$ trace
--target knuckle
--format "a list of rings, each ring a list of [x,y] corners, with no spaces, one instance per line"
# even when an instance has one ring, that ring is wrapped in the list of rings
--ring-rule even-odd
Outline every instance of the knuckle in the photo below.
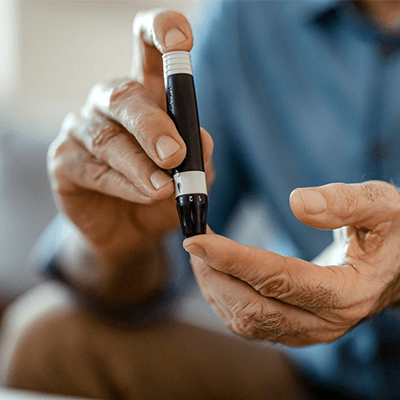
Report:
[[[139,17],[136,24],[134,24],[135,37],[146,37],[147,41],[152,41],[160,52],[163,52],[172,48],[184,49],[188,51],[191,49],[193,41],[190,25],[185,16],[178,12],[164,9],[152,10],[154,11],[150,14],[150,18],[146,18],[146,15]],[[186,35],[186,39],[175,45],[167,47],[165,43],[165,35],[173,29],[177,29]]]
[[[275,273],[266,277],[262,275],[252,285],[258,292],[264,296],[279,298],[286,297],[291,291],[294,286],[294,283],[287,266],[287,258],[283,256],[282,260],[282,264]]]
[[[153,186],[150,179],[152,171],[154,171],[154,165],[144,152],[139,153],[135,151],[131,154],[129,154],[124,158],[124,162],[131,167],[132,176],[130,176],[130,179],[141,192],[155,200],[160,200],[164,199],[165,195],[164,188],[161,188],[158,190]]]
[[[288,281],[287,277],[281,272],[280,272],[272,276],[268,276],[267,278],[263,278],[255,282],[254,286],[253,284],[254,289],[264,296],[275,297],[277,298],[282,297],[287,294],[290,290],[291,286]]]
[[[94,85],[90,91],[84,106],[82,110],[82,115],[86,116],[90,116],[94,113],[95,109],[101,108],[100,105],[108,107],[108,102],[106,99],[105,93],[107,93],[107,84],[102,83],[98,83]]]
[[[233,332],[242,336],[259,339],[268,339],[274,341],[279,341],[285,337],[296,337],[304,333],[293,328],[283,313],[275,311],[265,311],[262,302],[261,304],[258,300],[240,299],[231,307],[232,316],[230,322],[230,330]]]
[[[100,83],[94,85],[89,94],[81,115],[91,118],[96,112],[100,112],[108,116],[114,116],[119,107],[123,106],[125,101],[139,92],[146,93],[142,85],[128,77],[123,77]]]
[[[358,205],[358,199],[353,190],[348,186],[344,184],[340,184],[340,188],[339,189],[341,194],[341,198],[337,199],[340,201],[336,202],[335,202],[338,206],[339,207],[343,207],[346,214],[347,215],[352,215],[356,212]]]
[[[154,109],[149,109],[133,117],[130,123],[132,127],[134,135],[141,146],[144,150],[156,163],[161,169],[169,169],[180,164],[183,160],[184,156],[184,149],[181,144],[183,141],[179,136],[171,119],[166,119],[166,114],[162,111]],[[176,142],[180,143],[180,148],[171,156],[162,161],[156,152],[156,143],[160,136],[167,136],[173,137]]]
[[[76,112],[71,112],[66,115],[61,125],[60,133],[67,132],[69,132],[75,129],[81,117],[80,118],[80,113]]]
[[[128,80],[127,78],[111,81],[109,84],[111,88],[109,98],[109,102],[110,110],[112,111],[117,109],[128,100],[135,96],[139,94],[148,98],[149,96],[145,90],[143,85],[133,80]]]
[[[251,325],[248,320],[243,320],[233,319],[230,323],[228,327],[232,332],[241,336],[252,337],[253,337],[253,331]]]
[[[100,190],[104,188],[107,174],[111,169],[107,164],[93,157],[90,161],[91,168],[90,169],[90,179]]]
[[[244,299],[246,298],[241,298],[236,302],[235,302],[231,308],[231,311],[235,319],[240,320],[244,319],[245,320],[249,320],[252,318],[259,312],[258,307],[258,301],[254,300]]]
[[[135,136],[141,139],[141,141],[147,141],[151,140],[155,133],[163,129],[162,125],[160,121],[160,111],[150,108],[138,114],[130,116],[131,121],[130,126],[131,124],[135,131]]]
[[[105,121],[103,124],[99,123],[92,123],[86,131],[87,135],[91,138],[91,149],[95,154],[102,149],[108,147],[112,141],[114,141],[121,133],[121,129],[115,124],[110,123]]]
[[[350,185],[342,183],[335,183],[327,185],[327,194],[330,200],[328,201],[330,209],[333,215],[337,215],[341,218],[353,215],[357,211],[358,203],[359,199],[354,188]]]
[[[152,31],[153,19],[153,17],[154,13],[158,12],[162,9],[152,9],[148,10],[143,10],[136,13],[133,19],[133,34],[137,37],[141,36],[141,35],[144,30],[148,30]]]
[[[100,83],[97,83],[90,89],[87,101],[90,104],[92,104],[92,100],[100,95],[100,93],[104,92],[107,86],[108,85],[103,82],[98,82]]]
[[[288,322],[282,313],[278,312],[272,312],[264,313],[260,310],[256,310],[251,306],[245,308],[243,313],[234,315],[234,316],[230,322],[230,329],[235,333],[240,335],[257,339],[267,339],[273,341],[279,341],[285,337],[294,337],[299,335],[302,333],[293,329]]]
[[[65,153],[66,154],[55,161],[52,176],[54,180],[60,183],[60,189],[62,189],[64,181],[64,178],[75,180],[78,178],[82,179],[86,175],[87,171],[87,166],[90,162],[91,156],[87,153],[83,151],[69,151]]]
[[[282,337],[297,336],[301,333],[297,331],[292,328],[282,313],[278,312],[271,312],[266,314],[261,315],[257,322],[253,328],[253,335],[256,337],[267,337],[271,340],[279,341]]]
[[[260,311],[258,302],[254,301],[250,301],[246,299],[240,299],[235,303],[231,309],[232,315],[230,323],[230,330],[235,333],[242,336],[251,337],[256,337],[255,333],[257,330],[256,326],[257,326],[260,316]]]

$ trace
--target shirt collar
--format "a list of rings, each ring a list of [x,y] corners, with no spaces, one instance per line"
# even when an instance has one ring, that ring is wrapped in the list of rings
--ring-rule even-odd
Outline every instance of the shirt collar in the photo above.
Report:
[[[334,0],[304,0],[300,2],[301,4],[301,8],[300,17],[303,18],[305,23],[318,22],[322,17],[329,18],[333,18],[335,14],[343,4],[340,4],[344,1]]]
[[[358,33],[364,37],[381,42],[385,50],[389,55],[398,52],[400,45],[400,33],[393,34],[389,34],[381,29],[371,18],[364,16],[357,10],[351,0],[303,0],[297,4],[301,4],[299,15],[303,20],[305,24],[315,24],[323,26],[336,23],[340,14],[344,16],[351,17],[353,27]]]

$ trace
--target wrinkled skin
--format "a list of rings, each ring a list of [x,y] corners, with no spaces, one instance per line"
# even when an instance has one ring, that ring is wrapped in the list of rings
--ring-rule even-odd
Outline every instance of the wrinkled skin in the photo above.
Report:
[[[361,184],[332,184],[320,187],[296,189],[291,195],[290,204],[294,215],[304,223],[318,229],[337,229],[334,243],[324,254],[322,266],[296,258],[284,257],[269,251],[242,245],[211,232],[185,240],[184,247],[190,253],[194,271],[204,296],[233,332],[252,338],[266,339],[292,346],[300,346],[334,341],[366,318],[399,301],[400,297],[400,195],[395,187],[385,182],[372,181]]]
[[[159,9],[137,14],[133,26],[133,59],[130,77],[97,85],[93,88],[84,106],[79,112],[71,113],[64,120],[60,133],[50,147],[48,154],[48,169],[54,195],[59,209],[72,223],[75,233],[65,246],[63,258],[67,274],[76,282],[91,286],[109,286],[108,281],[118,276],[119,282],[130,275],[133,287],[125,295],[142,297],[162,285],[163,273],[162,258],[153,256],[160,253],[160,242],[165,235],[179,226],[174,197],[174,186],[168,170],[179,165],[184,159],[186,152],[185,144],[166,112],[166,98],[163,78],[162,53],[179,50],[190,51],[193,41],[191,29],[185,17],[178,13]],[[210,135],[202,128],[201,135],[208,183],[212,178],[211,158],[213,143]],[[118,298],[117,282],[112,290]]]
[[[64,249],[63,263],[67,277],[78,285],[89,287],[111,302],[131,302],[149,295],[162,286],[165,276],[160,242],[165,235],[178,227],[172,179],[164,171],[180,165],[185,156],[185,145],[165,111],[165,97],[162,70],[162,53],[175,50],[190,50],[193,42],[190,26],[183,15],[163,10],[153,10],[138,15],[134,20],[133,36],[134,40],[132,69],[130,77],[94,86],[83,109],[67,116],[57,137],[49,149],[48,168],[54,195],[59,208],[70,220],[74,231]],[[399,300],[400,238],[400,195],[393,186],[383,182],[370,182],[358,185],[334,184],[318,188],[295,190],[291,197],[291,208],[299,220],[318,229],[336,229],[344,227],[330,254],[335,256],[335,261],[326,267],[242,245],[212,233],[188,239],[183,244],[192,255],[192,263],[198,281],[204,295],[233,331],[247,337],[262,338],[295,346],[335,340],[364,319]],[[208,180],[212,180],[211,156],[213,144],[210,135],[202,129],[202,140]],[[323,195],[319,205],[317,192]]]

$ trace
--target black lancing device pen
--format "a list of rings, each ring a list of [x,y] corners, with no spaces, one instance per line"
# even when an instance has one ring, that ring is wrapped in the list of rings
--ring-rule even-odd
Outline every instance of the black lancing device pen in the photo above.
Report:
[[[180,135],[186,144],[187,152],[186,157],[180,165],[172,170],[172,174],[175,184],[176,205],[183,234],[185,238],[206,233],[207,205],[207,189],[200,133],[200,129],[191,62],[189,53],[184,51],[175,51],[163,54],[164,78],[167,101],[167,113],[173,121]]]

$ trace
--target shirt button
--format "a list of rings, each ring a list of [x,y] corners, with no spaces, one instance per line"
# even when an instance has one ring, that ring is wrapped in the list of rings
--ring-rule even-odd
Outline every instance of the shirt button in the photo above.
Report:
[[[374,161],[383,161],[387,160],[393,155],[393,151],[391,143],[386,140],[376,140],[372,143],[371,150],[371,154]]]

